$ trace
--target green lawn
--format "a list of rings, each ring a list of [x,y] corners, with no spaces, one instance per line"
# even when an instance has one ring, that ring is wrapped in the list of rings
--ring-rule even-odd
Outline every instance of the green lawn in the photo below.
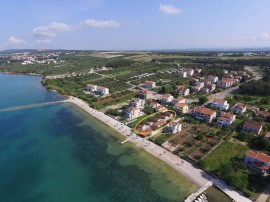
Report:
[[[239,157],[241,157],[248,149],[249,148],[245,145],[238,144],[232,143],[228,141],[226,141],[223,143],[208,156],[203,160],[202,159],[201,163],[205,170],[210,171],[215,171],[219,169],[225,164],[229,164],[232,158]]]

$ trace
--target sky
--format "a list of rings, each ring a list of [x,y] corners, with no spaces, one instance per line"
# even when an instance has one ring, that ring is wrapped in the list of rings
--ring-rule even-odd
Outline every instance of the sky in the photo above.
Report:
[[[27,48],[50,49],[72,49],[95,50],[138,50],[171,49],[210,48],[235,48],[270,47],[270,0],[264,0],[9,0],[0,0],[1,4],[0,9],[0,50]]]

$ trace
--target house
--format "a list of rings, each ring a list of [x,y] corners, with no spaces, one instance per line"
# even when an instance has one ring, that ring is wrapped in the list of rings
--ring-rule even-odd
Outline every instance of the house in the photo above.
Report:
[[[195,68],[194,71],[194,73],[201,73],[202,69],[198,68]]]
[[[144,99],[148,99],[152,98],[153,94],[153,92],[148,90],[141,90],[139,93],[139,98]]]
[[[214,99],[212,104],[210,105],[213,107],[220,110],[228,110],[229,106],[228,102],[226,100],[220,99]]]
[[[97,86],[93,84],[87,84],[86,90],[92,93],[96,92],[97,90]]]
[[[187,72],[184,70],[183,70],[179,72],[179,76],[182,78],[186,78],[187,76]]]
[[[235,120],[236,116],[234,114],[223,112],[222,111],[217,119],[217,123],[222,126],[224,126],[231,125]]]
[[[186,86],[176,86],[176,89],[179,94],[179,95],[184,96],[185,96],[189,95],[190,91]]]
[[[167,130],[172,133],[174,134],[181,131],[182,127],[182,126],[183,125],[178,122],[173,122],[167,126]]]
[[[141,110],[137,108],[133,107],[129,107],[125,112],[126,117],[129,119],[133,119],[138,117],[141,116]]]
[[[156,108],[161,105],[157,102],[154,102],[154,101],[150,103],[150,107],[155,108]]]
[[[265,153],[252,151],[253,150],[248,150],[245,155],[245,157],[244,161],[247,166],[251,169],[262,174],[266,174],[270,169],[270,156],[266,155]]]
[[[138,98],[133,100],[132,100],[130,104],[131,107],[139,108],[143,108],[145,104],[145,100],[143,99]]]
[[[185,103],[176,103],[178,104],[174,105],[174,109],[177,110],[177,111],[185,114],[186,112],[187,114],[189,110],[189,106]]]
[[[269,141],[270,141],[270,132],[267,132],[264,137]]]
[[[201,87],[199,88],[203,88],[205,86],[205,82],[201,81],[197,81],[195,84],[195,85]]]
[[[200,90],[204,93],[209,93],[210,92],[209,88],[203,88]]]
[[[170,102],[175,98],[170,94],[164,94],[161,99],[161,103],[166,103]]]
[[[234,105],[231,109],[232,112],[237,113],[244,113],[246,110],[246,105],[245,105],[241,103],[238,103]]]
[[[213,83],[217,83],[218,81],[218,77],[217,76],[209,75],[208,77],[208,81],[212,82]]]
[[[190,86],[190,87],[192,91],[193,92],[197,93],[200,92],[201,88],[200,86]]]
[[[145,81],[144,86],[142,87],[151,89],[155,87],[156,87],[156,82],[152,81],[147,81],[149,80]]]
[[[193,76],[194,72],[194,69],[190,68],[188,68],[187,70],[186,68],[187,76]]]
[[[237,79],[231,78],[223,78],[217,83],[218,87],[225,88],[231,87],[233,85],[237,82]]]
[[[155,110],[156,112],[160,112],[168,110],[167,108],[162,105],[160,105],[156,107]]]
[[[105,87],[99,86],[97,88],[97,93],[103,95],[108,95],[109,93],[109,89]]]
[[[216,113],[215,111],[205,107],[194,107],[190,110],[190,114],[196,118],[197,119],[203,120],[207,122],[212,122],[213,119],[216,118]]]
[[[159,128],[157,127],[161,127],[167,122],[164,120],[159,120],[161,121],[157,121],[155,124],[156,127]]]
[[[206,86],[205,87],[209,89],[210,92],[214,91],[216,88],[216,84],[208,83],[204,85]]]
[[[253,132],[257,134],[261,134],[260,133],[262,129],[262,125],[261,123],[250,120],[246,120],[244,124],[242,130],[248,132]]]
[[[173,105],[180,103],[185,103],[186,101],[187,100],[183,97],[179,97],[172,100],[172,102]]]
[[[92,84],[87,84],[86,90],[92,93],[95,93],[103,95],[108,95],[109,93],[109,89],[105,87],[99,86]]]

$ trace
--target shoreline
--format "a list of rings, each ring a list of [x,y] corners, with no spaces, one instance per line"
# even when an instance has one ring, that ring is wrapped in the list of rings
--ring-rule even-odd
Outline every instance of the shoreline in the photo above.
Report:
[[[169,152],[163,148],[146,139],[140,137],[135,134],[132,129],[120,122],[104,114],[104,113],[90,107],[87,103],[80,99],[72,96],[70,96],[63,102],[71,103],[77,106],[95,118],[99,120],[119,133],[127,139],[121,143],[129,141],[150,154],[157,158],[161,160],[169,166],[185,177],[192,182],[198,187],[198,190],[207,188],[213,184],[220,188],[223,192],[236,201],[247,202],[253,201],[246,197],[240,192],[236,190],[228,185],[224,181],[215,178],[211,176],[202,170],[196,167],[189,162]],[[192,201],[195,196],[196,195],[192,194],[185,201]]]
[[[42,78],[46,77],[44,75],[36,73],[31,73],[17,72],[0,72],[0,74],[4,74],[19,75],[24,75],[37,76],[41,76]]]

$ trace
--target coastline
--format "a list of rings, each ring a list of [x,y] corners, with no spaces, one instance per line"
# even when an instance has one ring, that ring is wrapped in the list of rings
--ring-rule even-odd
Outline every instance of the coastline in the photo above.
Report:
[[[63,95],[68,98],[62,102],[71,103],[75,105],[85,111],[93,117],[97,119],[116,131],[128,139],[122,142],[129,141],[150,154],[155,157],[161,160],[169,166],[185,177],[192,182],[198,187],[198,190],[202,190],[214,184],[219,188],[231,198],[236,201],[247,202],[253,201],[245,197],[242,193],[231,187],[221,180],[213,177],[208,174],[202,170],[196,167],[192,164],[186,160],[182,159],[150,141],[137,136],[131,128],[97,110],[92,108],[85,102],[77,97]],[[2,72],[0,73],[7,74],[22,75],[39,76],[44,79],[46,77],[44,75],[32,73],[24,73]],[[195,194],[191,194],[185,201],[191,201],[195,199]],[[42,84],[47,90],[47,86]]]
[[[137,146],[141,148],[155,157],[161,160],[171,167],[184,176],[196,185],[197,185],[198,189],[205,189],[214,184],[230,197],[236,201],[247,202],[251,202],[251,200],[246,197],[240,192],[236,190],[228,185],[224,181],[215,178],[211,176],[202,170],[196,167],[192,164],[186,160],[182,159],[150,141],[140,137],[135,134],[132,129],[120,122],[104,114],[104,113],[92,108],[86,103],[82,100],[75,97],[69,96],[69,98],[63,102],[71,103],[79,107],[86,112],[110,127],[128,139],[122,142],[123,144],[127,141],[129,141]],[[195,197],[194,194],[191,194],[186,201],[191,201]]]

